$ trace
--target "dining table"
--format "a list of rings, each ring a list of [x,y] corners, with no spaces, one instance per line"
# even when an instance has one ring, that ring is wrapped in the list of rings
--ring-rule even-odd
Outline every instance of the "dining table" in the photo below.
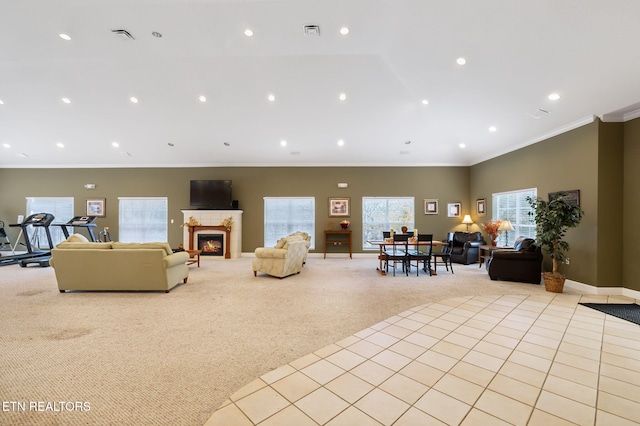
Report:
[[[381,240],[368,240],[367,243],[373,245],[379,246],[379,254],[378,258],[379,262],[379,266],[375,269],[382,275],[387,275],[385,270],[383,267],[383,261],[385,258],[384,251],[385,247],[394,246],[415,246],[413,247],[431,245],[432,247],[439,246],[446,246],[448,242],[444,241],[435,240],[430,242],[428,241],[411,241],[411,239],[408,241],[394,241],[390,239],[383,239]],[[431,275],[437,275],[436,271],[433,268],[431,271]]]

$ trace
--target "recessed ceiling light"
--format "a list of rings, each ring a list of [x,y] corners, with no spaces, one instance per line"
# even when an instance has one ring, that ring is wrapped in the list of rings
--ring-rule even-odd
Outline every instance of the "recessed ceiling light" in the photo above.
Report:
[[[228,147],[229,145],[230,147],[230,143],[228,142],[224,142],[223,144]]]
[[[267,97],[267,98],[270,102],[274,102],[275,100],[275,95],[271,94],[270,93]]]
[[[340,141],[339,139],[337,143],[338,145],[339,146],[344,146],[344,140],[340,139]]]
[[[461,57],[456,60],[456,61],[458,65],[465,65],[466,63],[466,59],[462,57]]]
[[[426,99],[424,99],[420,102],[424,105],[428,105],[429,103],[430,102]]]
[[[158,32],[154,31],[153,33],[152,31],[152,36],[153,36],[157,38],[161,38],[162,36],[162,34]]]
[[[488,130],[491,132],[496,132],[497,130],[498,129],[494,126],[490,126]]]
[[[69,98],[63,97],[62,100],[65,104],[70,104],[71,102]]]
[[[118,142],[112,142],[112,147],[117,148],[120,146]]]
[[[202,103],[206,102],[207,98],[205,97],[207,96],[201,95],[198,97],[199,101],[204,102]]]
[[[548,99],[554,101],[560,99],[560,95],[556,93],[552,93],[548,95]]]
[[[64,144],[60,142],[57,142],[56,145],[58,148],[64,148]]]
[[[249,29],[245,29],[244,31],[244,35],[247,37],[253,37],[254,33],[253,30]]]
[[[340,93],[339,96],[340,101],[345,101],[347,97],[345,93]]]
[[[405,145],[409,145],[412,143],[410,142],[412,141],[408,140],[404,142]]]
[[[466,144],[462,143],[460,143],[459,146],[459,148],[463,149],[466,148]]]
[[[348,35],[350,31],[351,30],[347,27],[341,27],[339,31],[341,35]]]
[[[10,148],[11,146],[11,145],[7,143],[3,143],[3,147],[6,148]]]
[[[130,101],[133,103],[138,103],[138,99],[135,97],[130,97]]]
[[[175,144],[170,142],[169,141],[168,146],[173,147],[175,146]]]
[[[286,140],[281,140],[280,145],[280,146],[285,147],[287,144]]]
[[[59,36],[62,39],[66,41],[70,41],[71,39],[72,38],[68,35],[64,33],[60,33]]]

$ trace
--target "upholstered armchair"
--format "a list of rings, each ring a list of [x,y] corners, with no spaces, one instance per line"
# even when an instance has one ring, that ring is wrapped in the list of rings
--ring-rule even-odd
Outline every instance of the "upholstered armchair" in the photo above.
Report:
[[[452,237],[451,260],[453,262],[464,264],[466,265],[478,262],[479,256],[479,246],[486,244],[480,232],[466,233],[468,232],[455,232]]]
[[[300,273],[304,263],[305,263],[310,243],[310,237],[305,233],[296,233],[280,239],[277,243],[275,247],[262,247],[256,248],[255,253],[256,258],[252,262],[254,276],[257,276],[257,272],[262,272],[266,274],[281,278],[295,274]]]
[[[498,249],[493,251],[490,259],[487,265],[488,272],[491,280],[496,280],[500,279],[504,280],[524,282],[539,284],[541,280],[542,264],[543,256],[540,247],[535,245],[535,240],[521,236],[516,239],[513,249]]]

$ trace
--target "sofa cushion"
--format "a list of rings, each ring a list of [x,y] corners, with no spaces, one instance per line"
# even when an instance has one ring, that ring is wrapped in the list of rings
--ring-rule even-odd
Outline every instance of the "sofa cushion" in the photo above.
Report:
[[[77,242],[63,241],[56,246],[56,249],[65,249],[82,250],[108,250],[112,249],[112,243],[87,242]]]
[[[70,235],[67,239],[66,241],[71,242],[89,242],[89,241],[84,235],[75,233],[77,234]]]
[[[167,255],[173,254],[170,244],[166,242],[157,242],[137,243],[133,242],[129,243],[121,242],[115,242],[111,245],[114,250],[123,249],[163,249]]]

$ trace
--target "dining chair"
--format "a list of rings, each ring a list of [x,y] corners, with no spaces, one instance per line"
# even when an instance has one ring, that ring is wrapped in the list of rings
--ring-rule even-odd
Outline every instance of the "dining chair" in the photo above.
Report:
[[[433,267],[435,272],[437,273],[437,264],[440,263],[445,265],[447,271],[449,271],[449,267],[451,269],[451,273],[454,273],[452,265],[451,256],[453,246],[453,242],[451,239],[446,242],[447,244],[446,246],[442,246],[440,252],[432,252],[433,262]],[[441,260],[438,263],[438,257]]]
[[[385,267],[387,274],[390,264],[393,268],[393,274],[395,277],[396,268],[398,264],[401,264],[404,272],[408,277],[408,258],[408,242],[409,234],[394,234],[393,239],[393,245],[384,247],[384,253],[386,257],[386,263]]]
[[[431,262],[432,252],[433,234],[417,234],[417,242],[423,244],[416,244],[414,249],[409,250],[409,265],[408,263],[409,270],[415,260],[416,271],[416,275],[419,276],[420,266],[422,262],[422,270],[429,273],[430,277],[432,275]]]

